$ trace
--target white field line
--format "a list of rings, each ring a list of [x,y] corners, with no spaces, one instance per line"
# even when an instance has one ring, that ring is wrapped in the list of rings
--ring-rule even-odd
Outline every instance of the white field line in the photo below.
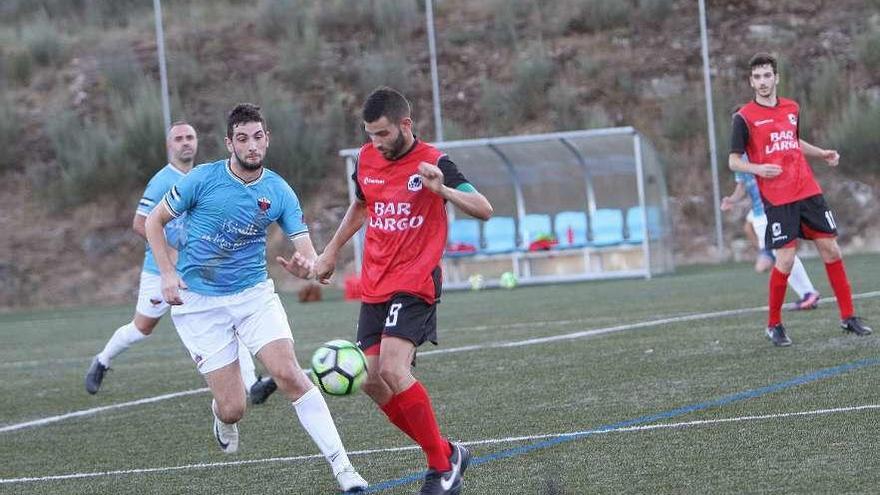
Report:
[[[518,347],[559,341],[570,340],[623,331],[659,326],[668,324],[740,315],[768,310],[767,306],[754,307],[678,316],[621,325],[558,335],[508,342],[498,342],[419,352],[418,357],[429,355],[453,353],[485,349]],[[853,299],[862,299],[880,296],[880,291],[874,291],[853,295]],[[579,320],[558,321],[558,324],[575,323]],[[836,301],[836,298],[823,298],[822,301]],[[506,325],[511,326],[535,325],[533,324],[515,324]],[[474,327],[474,329],[485,329],[490,327]]]
[[[582,331],[572,335],[577,335],[571,338],[577,338],[623,330],[653,326],[684,321],[689,321],[758,312],[768,310],[767,306],[755,307],[709,313],[703,313],[673,317],[601,329],[586,331],[595,333],[580,335]],[[569,325],[588,323],[594,320],[587,318],[578,318],[580,319],[550,320],[531,322],[514,322],[451,328],[445,331],[482,331],[500,328],[532,328]],[[0,363],[0,368],[30,367],[48,364],[50,360],[7,361]],[[95,356],[90,354],[89,356],[60,358],[51,360],[53,364],[64,363],[87,362]],[[880,296],[880,291],[873,291],[853,295],[853,299],[864,299]],[[452,352],[452,349],[419,352],[419,356],[437,353],[445,353]],[[485,348],[484,346],[466,346],[468,347],[455,348],[464,351]],[[835,297],[820,298],[820,303],[837,302]],[[786,310],[793,308],[793,303],[787,303],[783,306]],[[164,351],[178,351],[179,347],[169,348]],[[154,354],[165,354],[167,353],[157,350]],[[511,343],[512,348],[517,343]],[[565,335],[559,337],[564,339]]]
[[[456,353],[478,350],[517,347],[541,344],[559,341],[572,340],[629,330],[660,326],[666,324],[733,316],[767,310],[767,306],[754,307],[679,316],[602,328],[552,336],[508,342],[496,342],[419,352],[419,356]],[[8,432],[36,426],[40,426],[76,417],[85,416],[109,410],[124,408],[189,395],[206,392],[207,388],[196,389],[95,408],[0,427],[0,433]],[[853,295],[854,300],[880,296],[880,290]],[[823,298],[833,302],[836,298]],[[473,327],[475,330],[488,327]]]
[[[40,426],[64,420],[78,417],[91,415],[110,410],[157,402],[174,398],[203,393],[209,391],[208,387],[166,394],[137,400],[128,402],[87,409],[50,417],[0,427],[0,433],[12,431],[36,426]]]
[[[621,433],[668,429],[680,429],[698,426],[710,426],[728,423],[773,420],[863,411],[880,409],[880,404],[866,405],[773,414],[734,417],[673,423],[662,423],[616,428],[586,430],[573,432],[499,438],[460,442],[464,445],[479,446],[530,441],[553,438],[560,438],[615,433]],[[270,463],[288,462],[304,460],[323,459],[321,454],[296,456],[195,464],[150,468],[142,468],[108,471],[71,473],[70,474],[0,479],[0,484],[13,484],[126,475],[134,474],[165,473],[188,470]],[[407,446],[390,448],[353,451],[347,453],[351,456],[357,456],[417,450],[419,446]]]

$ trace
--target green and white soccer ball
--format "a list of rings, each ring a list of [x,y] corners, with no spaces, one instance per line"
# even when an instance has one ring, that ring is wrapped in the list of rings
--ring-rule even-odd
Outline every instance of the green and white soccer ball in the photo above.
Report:
[[[477,291],[483,289],[485,286],[485,281],[483,275],[479,274],[472,274],[468,279],[470,286],[471,290]]]
[[[512,289],[516,287],[518,282],[516,277],[513,273],[508,271],[503,273],[500,278],[499,282],[500,286],[506,289]]]
[[[314,353],[311,360],[312,371],[310,375],[314,383],[324,392],[330,395],[339,396],[348,395],[357,391],[367,375],[366,370],[366,359],[362,351],[354,344],[348,341],[339,339],[327,342],[317,349]]]

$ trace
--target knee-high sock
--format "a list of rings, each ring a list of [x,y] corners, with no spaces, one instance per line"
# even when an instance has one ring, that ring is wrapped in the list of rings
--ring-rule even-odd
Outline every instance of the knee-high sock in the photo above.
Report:
[[[348,457],[323,396],[318,389],[313,387],[296,401],[292,403],[300,422],[331,466],[335,475],[351,463]]]
[[[426,390],[420,382],[416,381],[413,385],[404,391],[392,397],[392,401],[398,401],[398,406],[410,430],[408,433],[415,438],[416,442],[421,446],[426,456],[429,468],[442,472],[448,471],[451,467],[449,459],[452,452],[448,441],[441,436],[439,428],[430,399]]]
[[[826,272],[834,293],[837,299],[841,319],[846,319],[854,315],[854,308],[852,300],[851,287],[847,277],[844,264],[842,259],[833,262],[825,264]]]
[[[238,357],[241,377],[244,384],[246,393],[248,393],[253,385],[257,380],[255,372],[255,364],[248,348],[240,341],[238,343]]]
[[[785,296],[787,281],[789,274],[781,272],[774,266],[771,271],[769,282],[769,309],[768,326],[771,327],[781,323],[781,309]]]
[[[136,328],[133,322],[129,323],[118,328],[114,333],[106,344],[104,348],[98,355],[98,359],[101,364],[109,367],[111,360],[124,351],[131,345],[142,340],[147,337]]]
[[[418,443],[418,441],[399,406],[400,401],[396,397],[398,396],[394,396],[384,405],[379,407],[383,412],[388,417],[389,421],[411,438],[414,442]]]
[[[799,257],[795,256],[793,266],[788,279],[789,286],[802,298],[808,293],[815,293],[817,292]]]

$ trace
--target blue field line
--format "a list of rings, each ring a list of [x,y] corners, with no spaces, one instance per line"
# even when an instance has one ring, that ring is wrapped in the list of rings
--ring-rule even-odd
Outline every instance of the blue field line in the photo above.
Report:
[[[470,465],[474,466],[517,456],[594,435],[610,431],[672,418],[720,406],[747,399],[755,398],[838,375],[854,370],[880,364],[880,358],[867,358],[860,360],[817,371],[763,387],[744,391],[699,403],[606,425],[590,430],[575,433],[509,449],[472,459]],[[365,492],[373,493],[408,484],[422,479],[427,472],[423,471],[372,485]]]

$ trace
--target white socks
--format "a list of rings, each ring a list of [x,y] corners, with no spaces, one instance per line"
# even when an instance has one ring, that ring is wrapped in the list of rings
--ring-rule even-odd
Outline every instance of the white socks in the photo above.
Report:
[[[817,293],[799,257],[795,256],[793,266],[788,279],[789,286],[802,298],[808,293]]]
[[[301,397],[292,404],[303,427],[309,434],[331,466],[335,476],[346,467],[351,465],[323,396],[317,388],[313,387]]]
[[[110,367],[111,359],[126,350],[129,346],[146,338],[147,336],[141,333],[135,326],[133,322],[129,323],[118,328],[102,350],[98,355],[99,362],[106,367]]]
[[[255,370],[255,364],[251,355],[247,347],[239,341],[238,344],[238,358],[241,377],[245,387],[245,392],[249,393],[251,388],[257,381]]]

